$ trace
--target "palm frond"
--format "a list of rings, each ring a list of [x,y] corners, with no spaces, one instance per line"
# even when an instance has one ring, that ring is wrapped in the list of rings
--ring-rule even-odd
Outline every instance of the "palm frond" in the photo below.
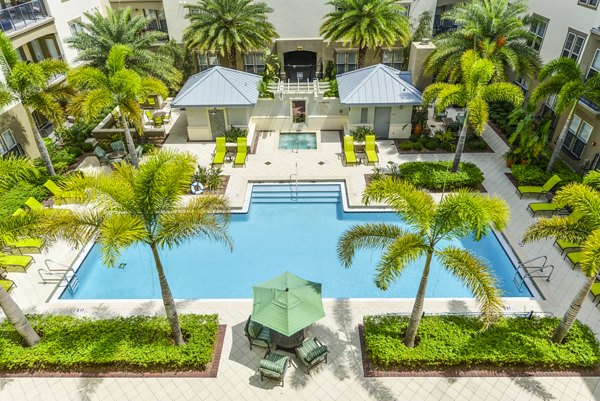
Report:
[[[12,155],[0,159],[0,190],[7,190],[20,181],[31,181],[39,176],[39,171],[34,165],[31,159]]]
[[[537,219],[525,232],[523,238],[523,242],[526,243],[548,238],[554,238],[574,243],[580,243],[586,240],[589,233],[589,226],[580,220],[574,221],[573,218],[561,216],[553,216],[553,217]]]
[[[582,252],[582,258],[580,262],[580,268],[585,275],[589,277],[596,277],[600,272],[600,229],[593,230],[583,245],[581,252]]]
[[[385,250],[377,266],[375,283],[378,288],[386,291],[396,279],[400,277],[405,268],[425,254],[429,248],[424,242],[422,237],[412,233],[405,233],[394,240]]]
[[[366,223],[361,225],[354,225],[344,233],[338,241],[337,252],[338,257],[343,266],[347,268],[351,266],[355,255],[358,250],[367,248],[384,249],[392,244],[398,238],[408,233],[397,226],[385,224]]]
[[[108,267],[114,267],[120,254],[121,250],[130,246],[135,243],[142,242],[148,243],[150,239],[143,220],[135,215],[114,213],[105,215],[99,227],[97,234],[97,242],[101,245],[100,249],[103,259],[104,264]]]

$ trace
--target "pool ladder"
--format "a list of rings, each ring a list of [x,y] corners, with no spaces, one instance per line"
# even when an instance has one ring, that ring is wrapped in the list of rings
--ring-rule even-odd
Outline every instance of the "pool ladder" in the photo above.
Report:
[[[290,185],[290,190],[291,200],[296,201],[298,201],[298,163],[295,163],[295,173],[291,173],[289,177]],[[293,189],[292,190],[293,177],[295,177],[295,188]]]
[[[547,265],[547,256],[541,256],[518,264],[513,281],[520,293],[523,289],[524,283],[527,278],[543,278],[550,282],[550,280],[554,270],[554,265]],[[535,262],[540,260],[543,260],[542,265],[526,266],[530,263]],[[544,274],[544,269],[548,269],[551,271],[547,274]],[[521,268],[524,274],[521,274]]]
[[[44,262],[46,266],[46,269],[38,269],[38,274],[43,284],[55,284],[62,285],[64,282],[71,294],[75,293],[79,286],[80,282],[73,269],[69,266],[67,266],[52,260],[46,259]]]

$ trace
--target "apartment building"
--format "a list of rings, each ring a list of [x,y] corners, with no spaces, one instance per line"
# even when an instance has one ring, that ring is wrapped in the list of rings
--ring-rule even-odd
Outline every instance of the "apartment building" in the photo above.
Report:
[[[79,29],[84,12],[96,9],[103,9],[109,6],[108,0],[34,0],[28,1],[6,0],[0,0],[0,28],[10,39],[20,59],[25,61],[36,62],[49,58],[60,59],[73,64],[77,55],[76,51],[67,46],[66,40],[71,34]],[[0,156],[9,153],[26,154],[32,157],[40,156],[32,136],[32,128],[23,105],[19,104],[14,104],[4,108],[0,115]],[[49,134],[52,130],[51,124],[41,116],[34,113],[35,126],[44,134]],[[56,82],[60,82],[64,77],[58,76],[52,79]]]

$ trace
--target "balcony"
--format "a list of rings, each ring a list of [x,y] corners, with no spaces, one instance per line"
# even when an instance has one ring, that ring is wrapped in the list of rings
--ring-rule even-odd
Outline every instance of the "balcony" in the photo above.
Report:
[[[19,6],[10,7],[0,10],[0,27],[4,33],[11,33],[28,27],[48,18],[49,17],[42,1],[40,0],[34,0],[29,2],[18,5]]]
[[[600,106],[599,106],[595,103],[583,97],[582,96],[579,100],[579,103],[584,105],[592,111],[597,114],[600,113]]]

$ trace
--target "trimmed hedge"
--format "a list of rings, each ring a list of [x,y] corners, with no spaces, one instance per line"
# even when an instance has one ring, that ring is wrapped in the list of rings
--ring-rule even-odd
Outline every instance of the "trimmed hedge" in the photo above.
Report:
[[[458,173],[451,173],[452,162],[438,161],[440,162],[409,162],[401,164],[399,168],[400,172],[400,178],[410,182],[418,188],[424,188],[432,190],[441,190],[444,188],[448,190],[463,188],[471,188],[476,189],[483,183],[484,177],[483,173],[475,164],[467,162],[461,162]]]
[[[379,367],[391,370],[396,369],[434,369],[454,367],[469,368],[519,368],[549,370],[562,370],[578,368],[597,368],[600,362],[600,351],[598,343],[589,327],[577,321],[572,327],[563,344],[552,343],[549,339],[560,320],[556,318],[502,318],[497,324],[482,332],[480,320],[476,317],[466,316],[424,316],[420,324],[417,337],[418,345],[411,349],[403,345],[401,336],[408,324],[408,317],[389,315],[364,317],[366,351],[371,360]]]
[[[18,334],[5,320],[0,325],[0,371],[9,372],[32,370],[71,372],[102,370],[115,371],[204,370],[211,360],[217,337],[218,321],[217,315],[180,315],[182,332],[187,341],[187,345],[178,347],[173,344],[170,328],[165,317],[148,317],[140,316],[99,320],[66,316],[34,315],[29,317],[32,326],[42,337],[40,343],[30,348],[24,347]]]
[[[511,169],[511,173],[519,185],[527,185],[542,186],[552,175],[557,174],[561,179],[555,189],[572,182],[582,182],[582,177],[574,171],[563,161],[559,160],[556,164],[553,173],[546,173],[545,169],[534,165],[513,165]]]

